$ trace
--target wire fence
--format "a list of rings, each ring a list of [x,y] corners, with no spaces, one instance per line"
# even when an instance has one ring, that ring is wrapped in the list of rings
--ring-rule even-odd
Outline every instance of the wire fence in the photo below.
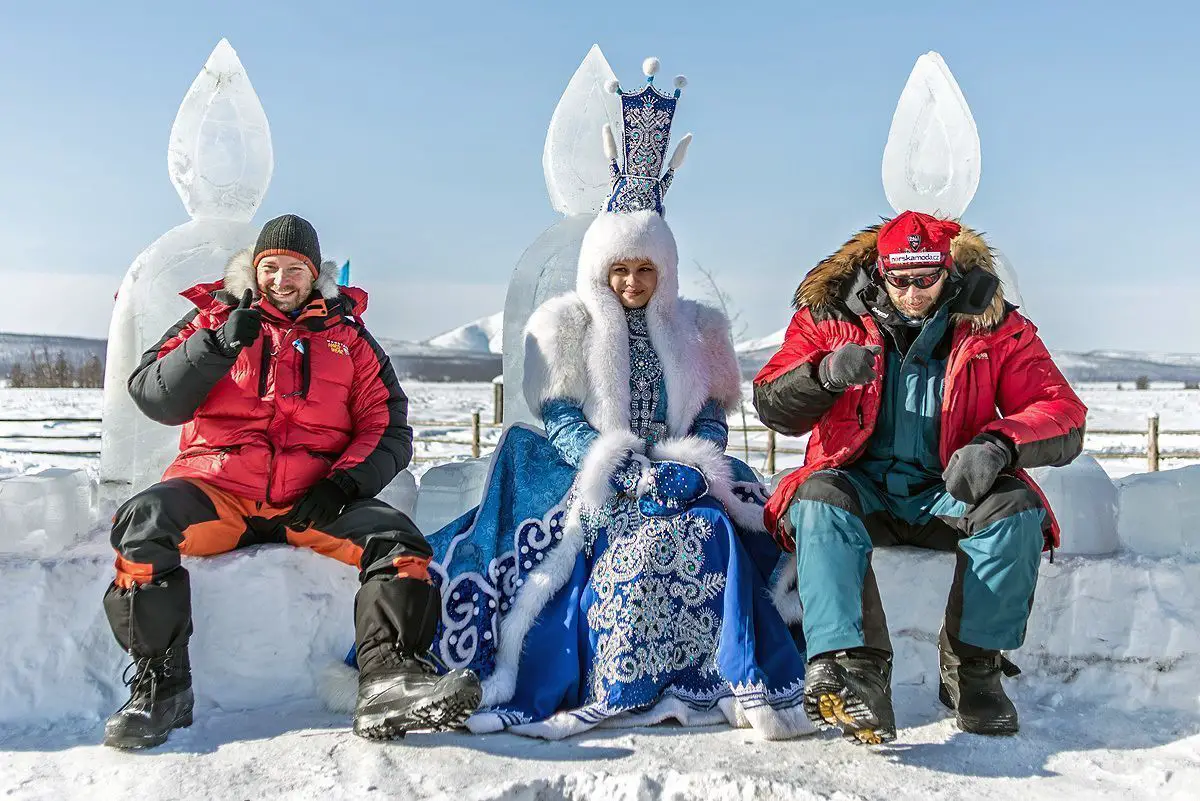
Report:
[[[46,443],[78,443],[84,447],[101,439],[102,417],[12,417],[0,419],[0,426],[26,424],[95,426],[94,430],[78,432],[0,432],[0,453],[92,458],[100,456],[100,450],[52,447]],[[417,452],[414,462],[436,462],[466,456],[477,458],[491,451],[494,446],[485,441],[484,432],[503,428],[497,406],[490,422],[483,422],[481,412],[473,412],[469,421],[411,420],[410,424],[416,431],[415,442],[420,449],[431,445],[452,446],[449,452]],[[1162,450],[1162,438],[1185,436],[1200,437],[1200,429],[1161,429],[1159,415],[1150,415],[1145,430],[1113,429],[1091,429],[1088,436],[1142,436],[1145,442],[1142,446],[1095,449],[1085,447],[1085,451],[1098,459],[1145,458],[1149,472],[1159,471],[1162,459],[1200,460],[1200,450],[1180,449]],[[761,424],[730,427],[729,452],[760,464],[767,475],[776,473],[778,456],[802,456],[805,450],[799,444],[778,443],[776,432]]]

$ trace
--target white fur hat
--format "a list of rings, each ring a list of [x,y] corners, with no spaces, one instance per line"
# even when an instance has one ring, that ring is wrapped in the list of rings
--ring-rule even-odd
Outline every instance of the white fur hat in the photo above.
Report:
[[[613,263],[625,259],[644,258],[654,263],[658,272],[658,283],[648,310],[652,315],[671,314],[678,295],[678,252],[675,238],[665,219],[652,210],[621,213],[602,212],[586,231],[581,245],[578,266],[576,292],[594,315],[608,304],[620,305],[608,282],[609,269]]]

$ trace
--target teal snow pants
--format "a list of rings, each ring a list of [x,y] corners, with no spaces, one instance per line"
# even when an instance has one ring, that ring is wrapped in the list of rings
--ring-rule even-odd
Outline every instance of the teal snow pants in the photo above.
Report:
[[[957,553],[957,563],[945,613],[946,632],[964,643],[986,649],[1015,649],[1022,644],[1033,599],[1044,536],[1045,508],[1037,494],[1022,481],[1008,474],[999,477],[991,492],[973,507],[955,500],[940,482],[918,494],[905,497],[890,494],[867,475],[852,468],[815,472],[799,489],[788,513],[795,532],[799,595],[803,610],[803,627],[810,657],[864,645],[891,653],[890,638],[870,558],[874,547],[907,545]]]

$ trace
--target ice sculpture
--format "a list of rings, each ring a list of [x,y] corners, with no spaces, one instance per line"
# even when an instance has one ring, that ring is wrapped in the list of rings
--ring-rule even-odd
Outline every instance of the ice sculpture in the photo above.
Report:
[[[886,196],[894,211],[914,210],[945,218],[959,219],[964,215],[977,190],[981,173],[981,148],[977,127],[963,93],[940,54],[931,51],[918,58],[898,101],[882,159],[882,178]],[[995,268],[1002,282],[1005,299],[1017,306],[1023,306],[1015,268],[1000,250],[995,250]]]
[[[1119,547],[1117,524],[1118,489],[1097,460],[1089,454],[1083,454],[1067,466],[1034,468],[1029,472],[1045,494],[1061,528],[1061,545],[1058,551],[1063,554],[1092,555],[1104,555],[1114,553]]]
[[[144,350],[152,346],[192,305],[177,294],[195,283],[220,279],[225,263],[234,252],[252,244],[258,230],[249,223],[268,189],[273,169],[273,156],[268,123],[263,109],[233,48],[222,38],[183,99],[171,131],[167,171],[191,219],[160,237],[136,258],[121,283],[110,324],[104,393],[101,481],[132,485],[135,491],[156,481],[177,450],[178,431],[149,420],[135,408],[126,389],[127,380]]]
[[[994,266],[997,274],[1001,281],[1005,299],[1014,305],[1022,308],[1023,313],[1028,313],[1024,307],[1016,272],[1014,267],[1002,251],[993,247]]]
[[[552,206],[566,217],[549,228],[521,256],[510,280],[504,309],[503,364],[505,391],[503,423],[528,422],[540,425],[540,420],[527,408],[522,388],[524,361],[524,327],[533,310],[545,300],[574,288],[578,252],[584,233],[602,207],[610,187],[609,167],[601,143],[601,131],[606,122],[617,132],[622,131],[619,98],[603,89],[606,82],[617,78],[597,45],[593,45],[567,86],[549,123],[543,157],[543,169]]]
[[[948,218],[958,218],[963,215],[978,187],[981,165],[980,143],[975,123],[961,90],[941,56],[935,52],[929,52],[918,59],[897,104],[883,157],[883,183],[888,200],[896,211],[913,210]]]

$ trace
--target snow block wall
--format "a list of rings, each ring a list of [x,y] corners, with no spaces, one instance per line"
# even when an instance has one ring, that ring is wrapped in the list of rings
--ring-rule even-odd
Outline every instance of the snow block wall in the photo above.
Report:
[[[1114,485],[1088,456],[1067,468],[1038,471],[1038,478],[1063,522],[1063,546],[1053,564],[1044,560],[1025,646],[1011,654],[1044,705],[1085,702],[1133,712],[1162,707],[1200,717],[1200,527],[1200,467],[1130,477]],[[314,554],[281,546],[266,546],[217,557],[184,560],[192,576],[195,629],[192,651],[199,708],[260,708],[298,699],[315,699],[320,671],[341,660],[353,639],[352,604],[357,585],[356,570]],[[126,692],[119,677],[127,661],[109,631],[99,601],[113,574],[107,528],[101,527],[63,550],[0,549],[0,662],[7,670],[0,688],[0,726],[40,725],[75,716],[101,721],[121,704]],[[878,549],[873,560],[896,649],[896,685],[932,685],[936,680],[936,645],[954,565],[953,555],[906,548]],[[437,482],[423,483],[418,498],[411,474],[404,473],[385,492],[385,497],[432,526],[462,511],[439,496]],[[454,498],[484,478],[484,461],[446,472],[443,490]],[[8,482],[0,482],[0,517],[9,520],[6,498]]]
[[[1120,502],[1117,519],[1117,533],[1121,546],[1139,554],[1154,557],[1170,557],[1178,555],[1191,559],[1200,558],[1200,465],[1173,470],[1131,476],[1119,482]]]
[[[33,556],[50,556],[72,546],[90,530],[94,521],[95,487],[84,470],[53,468],[33,474],[12,477],[0,481],[0,554],[19,554]]]
[[[294,699],[315,697],[316,671],[345,655],[353,639],[352,603],[357,586],[357,571],[333,560],[286,547],[264,547],[211,558],[186,560],[193,589],[194,633],[191,650],[198,706],[231,709],[259,708]],[[128,659],[114,640],[101,607],[102,596],[112,578],[112,556],[105,531],[96,538],[62,557],[47,559],[0,558],[0,613],[4,620],[0,659],[7,673],[0,685],[0,724],[44,724],[69,717],[104,718],[129,697],[120,677]]]

